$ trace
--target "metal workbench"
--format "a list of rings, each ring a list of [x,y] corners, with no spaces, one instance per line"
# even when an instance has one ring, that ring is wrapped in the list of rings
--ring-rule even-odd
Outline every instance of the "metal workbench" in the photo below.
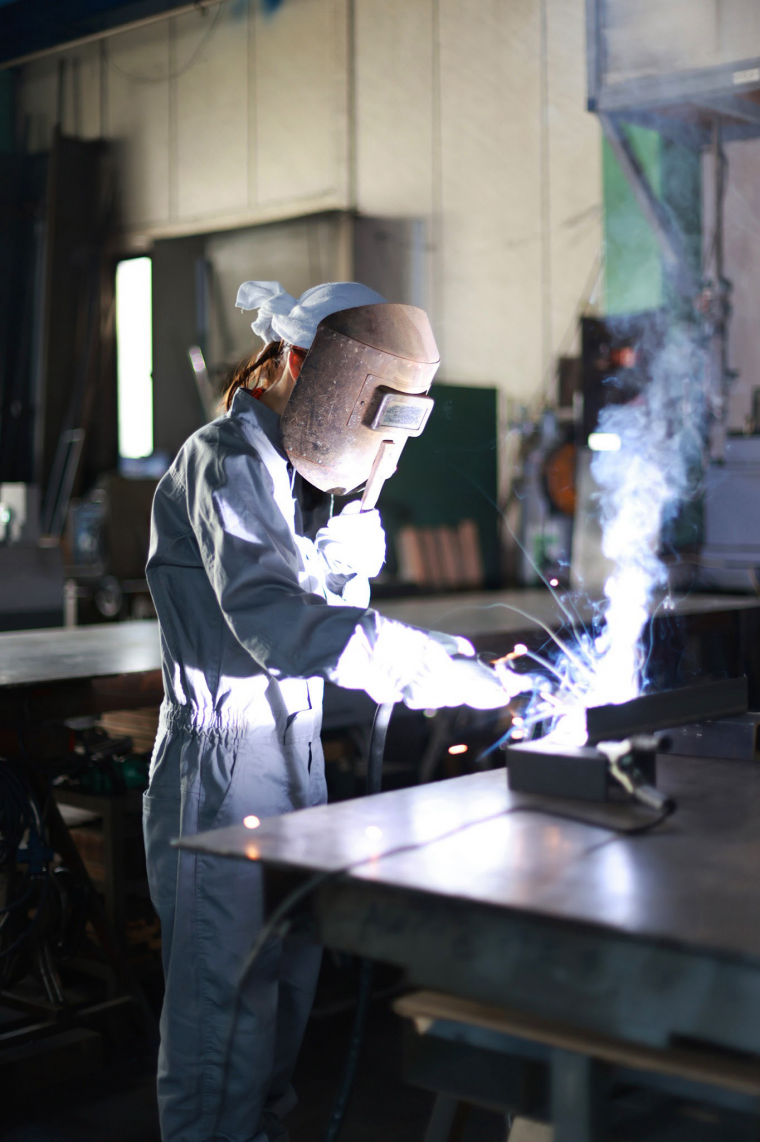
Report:
[[[131,621],[122,623],[101,624],[71,629],[58,628],[0,634],[0,723],[15,722],[24,717],[28,722],[158,705],[163,697],[158,626],[155,621]]]
[[[70,629],[58,628],[0,634],[0,689],[46,685],[125,675],[152,681],[161,668],[158,623],[154,620],[89,625]],[[415,597],[373,601],[372,606],[387,617],[420,626],[476,638],[521,634],[542,623],[554,628],[568,625],[568,610],[577,626],[592,618],[594,602],[577,599],[565,612],[549,590],[531,589]],[[760,599],[753,596],[736,596],[695,594],[677,598],[657,611],[660,617],[668,615],[690,617],[749,612],[760,608]]]
[[[756,877],[760,859],[760,767],[751,762],[665,757],[660,760],[659,785],[679,802],[677,814],[654,832],[626,838],[612,830],[633,824],[635,809],[526,797],[509,792],[503,769],[265,820],[254,832],[239,825],[182,841],[184,849],[262,863],[265,869],[270,906],[315,873],[326,875],[308,896],[308,914],[314,937],[328,947],[403,966],[409,985],[434,990],[634,1046],[666,1050],[674,1041],[760,1056],[760,891]],[[557,1138],[589,1138],[593,1135],[559,1131]]]

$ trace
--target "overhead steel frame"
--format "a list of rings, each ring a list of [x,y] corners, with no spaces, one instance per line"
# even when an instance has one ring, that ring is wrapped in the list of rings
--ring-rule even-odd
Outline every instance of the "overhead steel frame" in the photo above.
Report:
[[[718,66],[608,83],[604,35],[604,16],[607,0],[586,0],[588,109],[597,114],[604,133],[642,211],[657,238],[668,275],[675,291],[692,305],[699,318],[710,357],[709,398],[712,415],[711,452],[713,459],[722,459],[725,447],[725,419],[728,389],[733,378],[727,359],[727,335],[730,287],[723,270],[723,201],[725,189],[725,164],[723,142],[760,136],[760,58],[750,58]],[[711,280],[700,280],[689,260],[686,239],[676,217],[656,193],[624,129],[624,123],[648,127],[696,149],[712,148],[714,177],[712,258],[714,270]]]

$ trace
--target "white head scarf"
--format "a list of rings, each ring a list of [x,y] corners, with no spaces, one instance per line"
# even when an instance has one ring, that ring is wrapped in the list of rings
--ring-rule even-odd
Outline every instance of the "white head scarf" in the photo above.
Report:
[[[297,300],[283,289],[280,283],[271,281],[249,281],[240,285],[235,306],[243,310],[258,309],[258,316],[251,326],[254,332],[267,343],[278,339],[305,349],[310,349],[320,321],[327,316],[345,309],[372,304],[384,303],[386,299],[369,287],[353,282],[327,283],[310,288]]]

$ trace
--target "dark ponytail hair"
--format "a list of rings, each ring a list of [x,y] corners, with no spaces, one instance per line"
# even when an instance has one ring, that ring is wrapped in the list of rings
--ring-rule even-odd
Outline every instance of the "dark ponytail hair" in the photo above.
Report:
[[[285,344],[282,340],[270,342],[259,352],[239,362],[230,373],[225,383],[222,401],[225,410],[229,411],[236,391],[241,388],[248,390],[258,388],[267,389],[277,378],[278,371],[282,363]]]

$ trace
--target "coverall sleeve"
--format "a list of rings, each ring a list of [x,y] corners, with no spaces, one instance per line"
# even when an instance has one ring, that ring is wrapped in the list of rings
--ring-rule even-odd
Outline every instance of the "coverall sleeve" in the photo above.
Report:
[[[367,611],[364,607],[328,606],[324,597],[304,591],[298,582],[299,562],[295,537],[276,501],[273,481],[256,449],[236,437],[230,440],[220,439],[218,449],[207,445],[190,457],[185,472],[185,496],[190,524],[198,544],[203,564],[223,614],[238,641],[264,669],[276,677],[328,677]]]

